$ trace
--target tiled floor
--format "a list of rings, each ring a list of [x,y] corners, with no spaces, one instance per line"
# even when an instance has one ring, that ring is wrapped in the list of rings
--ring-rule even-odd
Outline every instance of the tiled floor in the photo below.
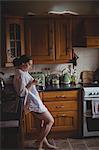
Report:
[[[57,146],[58,148],[58,150],[99,150],[99,139],[98,137],[96,138],[91,138],[77,139],[68,138],[66,139],[49,139],[49,142]],[[31,149],[33,150],[33,149],[35,150],[35,148],[33,148],[33,141],[31,140],[26,140],[25,143],[25,147],[28,147],[25,149],[29,149],[27,150]],[[48,150],[47,148],[46,150]]]

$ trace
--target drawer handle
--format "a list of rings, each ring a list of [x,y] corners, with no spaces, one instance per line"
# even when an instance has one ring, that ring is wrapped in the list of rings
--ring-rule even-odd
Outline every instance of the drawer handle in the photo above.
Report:
[[[63,117],[67,115],[63,114],[61,116]]]
[[[67,97],[63,95],[61,96],[56,96],[56,98],[65,98]]]
[[[56,106],[56,108],[64,108],[64,106]]]
[[[59,114],[61,115],[57,115],[57,117],[67,117],[66,114]]]

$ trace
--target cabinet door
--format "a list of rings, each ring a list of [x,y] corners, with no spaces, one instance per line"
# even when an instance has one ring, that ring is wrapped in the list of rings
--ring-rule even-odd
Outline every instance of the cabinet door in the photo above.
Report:
[[[34,117],[31,113],[27,113],[29,114],[24,115],[24,128],[23,126],[24,130],[24,133],[27,134],[32,133],[36,131],[36,121]]]
[[[27,51],[26,49],[27,54],[32,55],[34,63],[44,63],[45,61],[47,62],[51,61],[55,59],[54,48],[54,30],[53,32],[54,28],[54,25],[52,21],[53,20],[51,20],[47,18],[33,18],[28,20],[27,21],[27,31],[28,35],[26,36],[29,37],[25,40],[27,40]]]
[[[85,20],[86,35],[86,43],[87,47],[90,47],[99,48],[99,16],[94,16],[96,17],[87,17]]]
[[[98,48],[99,46],[99,27],[98,29],[99,23],[99,17],[97,16],[80,16],[72,18],[72,43],[73,47],[91,47]]]
[[[85,22],[84,18],[79,17],[76,17],[72,18],[72,43],[73,47],[82,47],[86,46],[85,30],[85,25],[84,24]]]
[[[55,34],[56,50],[56,63],[57,61],[68,62],[71,58],[72,60],[72,50],[71,35],[71,31],[72,33],[71,28],[71,20],[69,18],[59,19],[61,18],[55,20]]]
[[[7,58],[6,65],[7,66],[13,65],[11,63],[15,57],[17,57],[23,54],[24,54],[24,23],[23,18],[7,17],[6,20],[6,54]]]
[[[99,36],[99,16],[91,16],[93,17],[90,16],[88,17],[86,17],[85,20],[86,36]]]
[[[52,128],[52,131],[73,131],[77,130],[77,111],[64,111],[62,112],[51,112],[54,118],[54,124]]]

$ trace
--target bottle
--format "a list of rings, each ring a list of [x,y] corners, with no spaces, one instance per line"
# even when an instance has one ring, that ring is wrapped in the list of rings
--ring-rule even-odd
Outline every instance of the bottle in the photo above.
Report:
[[[74,71],[72,75],[71,76],[71,84],[76,85],[77,81],[77,73],[75,68]]]
[[[51,79],[50,68],[47,68],[47,72],[46,83],[47,85],[51,85]]]

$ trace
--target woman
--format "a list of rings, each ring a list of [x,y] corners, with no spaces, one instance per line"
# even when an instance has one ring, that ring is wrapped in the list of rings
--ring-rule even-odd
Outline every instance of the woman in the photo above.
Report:
[[[39,96],[39,94],[37,90],[36,89],[36,85],[35,87],[36,82],[33,78],[28,72],[29,70],[32,66],[32,59],[29,57],[25,55],[23,55],[19,58],[16,58],[13,62],[14,66],[16,66],[16,72],[15,74],[13,83],[16,91],[19,96],[21,97],[25,97],[24,100],[24,109],[25,113],[31,112],[37,118],[41,121],[43,125],[41,126],[38,138],[35,144],[38,148],[40,150],[42,150],[44,144],[50,149],[56,149],[56,147],[48,142],[46,137],[50,131],[52,126],[54,122],[54,120],[52,116],[48,110],[42,102]]]

